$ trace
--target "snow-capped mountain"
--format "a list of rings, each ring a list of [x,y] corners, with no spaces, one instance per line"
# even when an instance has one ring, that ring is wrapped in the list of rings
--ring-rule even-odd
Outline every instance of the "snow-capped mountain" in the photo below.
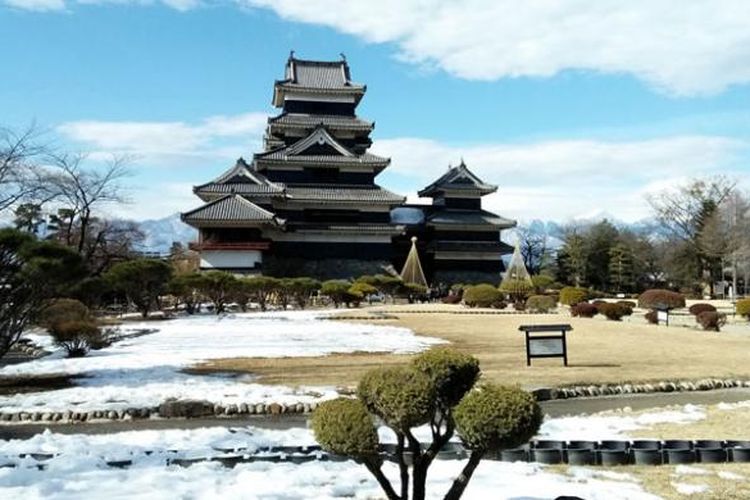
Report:
[[[155,219],[140,221],[139,225],[145,236],[141,246],[143,252],[153,252],[164,253],[168,252],[173,242],[179,242],[186,246],[188,242],[197,240],[197,231],[181,221],[179,212],[174,214],[160,219]]]

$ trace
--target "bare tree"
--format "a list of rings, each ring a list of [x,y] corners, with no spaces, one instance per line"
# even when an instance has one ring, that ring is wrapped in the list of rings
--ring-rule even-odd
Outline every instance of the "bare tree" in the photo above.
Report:
[[[695,261],[694,267],[697,271],[697,275],[693,277],[693,284],[698,281],[704,289],[712,290],[713,281],[720,266],[721,258],[716,256],[723,244],[718,241],[719,230],[717,217],[721,206],[734,190],[736,182],[723,176],[717,176],[695,180],[673,192],[665,191],[647,198],[660,224],[683,250],[682,256]],[[689,263],[685,261],[683,267]]]
[[[532,275],[539,274],[545,262],[545,258],[548,257],[548,235],[543,231],[535,231],[528,227],[517,227],[516,232],[519,242],[520,250],[527,270]]]
[[[32,124],[19,134],[7,128],[0,128],[0,211],[8,209],[20,202],[32,202],[41,203],[54,196],[49,190],[49,172],[40,165],[41,159],[46,152],[46,148],[40,141],[41,132]]]
[[[96,210],[105,204],[126,202],[122,180],[130,174],[128,167],[129,157],[114,156],[101,168],[85,167],[84,163],[87,158],[85,154],[67,154],[54,156],[51,160],[57,171],[52,181],[59,201],[71,212],[76,221],[76,232],[74,241],[67,241],[77,249],[79,253],[83,253],[89,236],[89,232]]]

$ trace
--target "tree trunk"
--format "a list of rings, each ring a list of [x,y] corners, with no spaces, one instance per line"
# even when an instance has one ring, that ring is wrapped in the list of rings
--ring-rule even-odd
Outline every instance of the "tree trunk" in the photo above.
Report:
[[[373,475],[378,482],[381,487],[389,500],[400,500],[400,498],[393,489],[393,488],[386,476],[383,473],[380,466],[375,464],[370,459],[365,459],[364,464],[367,468]]]
[[[453,484],[447,494],[445,495],[444,500],[458,500],[462,495],[466,487],[481,459],[485,452],[476,450],[471,453],[471,455],[468,462],[459,476],[455,479]]]
[[[409,474],[408,467],[405,461],[403,453],[404,453],[404,435],[398,432],[397,437],[397,448],[396,452],[400,471],[401,489],[401,500],[408,500],[409,496]]]

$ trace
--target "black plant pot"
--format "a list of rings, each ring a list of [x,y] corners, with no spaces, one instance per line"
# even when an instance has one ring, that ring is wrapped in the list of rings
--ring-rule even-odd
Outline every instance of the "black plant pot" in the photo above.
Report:
[[[544,464],[551,465],[559,464],[563,462],[563,450],[558,448],[536,448],[532,451],[533,461]]]
[[[549,449],[560,449],[560,450],[564,449],[566,445],[566,441],[546,440],[540,440],[531,442],[532,448]]]
[[[500,456],[501,460],[505,462],[528,461],[529,453],[526,449],[522,448],[518,448],[514,449],[510,449],[502,450]]]
[[[693,445],[691,441],[683,440],[665,440],[663,443],[663,449],[667,450],[668,449],[692,449]]]
[[[568,450],[579,449],[585,449],[594,450],[598,448],[598,443],[593,441],[569,441],[567,448]]]
[[[627,450],[629,446],[629,442],[625,441],[610,440],[606,440],[600,442],[599,448],[602,450]]]
[[[575,449],[568,449],[567,454],[567,460],[568,464],[573,465],[592,465],[596,463],[594,451],[591,449],[587,449],[577,448]]]
[[[629,463],[629,456],[627,450],[623,449],[603,449],[599,451],[600,462],[602,466],[610,466],[625,465]]]
[[[678,464],[691,464],[695,462],[695,454],[692,450],[688,449],[665,449],[664,452],[664,458],[666,459],[666,463],[675,465]]]
[[[722,463],[726,462],[728,457],[727,450],[723,448],[696,447],[696,453],[698,461],[702,463]]]
[[[633,449],[646,450],[659,450],[661,447],[661,442],[652,440],[637,440],[633,441],[630,447]]]
[[[696,440],[694,445],[695,449],[701,449],[699,448],[710,449],[723,448],[725,443],[723,441],[711,440]]]
[[[725,446],[728,448],[733,448],[737,447],[744,448],[750,448],[750,441],[736,440],[727,440]]]
[[[635,448],[631,450],[633,455],[634,463],[637,465],[659,465],[663,462],[661,450],[657,449],[651,449],[645,448],[635,449]]]
[[[746,463],[750,462],[750,447],[735,447],[731,449],[731,458],[733,462],[742,463]]]

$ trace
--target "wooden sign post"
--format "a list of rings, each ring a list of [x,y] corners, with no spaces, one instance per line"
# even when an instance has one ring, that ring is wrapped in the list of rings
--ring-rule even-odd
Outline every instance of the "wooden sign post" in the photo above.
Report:
[[[519,331],[525,331],[527,366],[531,366],[531,358],[543,358],[562,357],[564,361],[564,366],[568,366],[567,359],[567,353],[566,332],[573,329],[570,324],[551,324],[547,325],[525,325],[519,326]],[[538,335],[541,333],[549,333],[556,332],[553,336],[552,334]]]

